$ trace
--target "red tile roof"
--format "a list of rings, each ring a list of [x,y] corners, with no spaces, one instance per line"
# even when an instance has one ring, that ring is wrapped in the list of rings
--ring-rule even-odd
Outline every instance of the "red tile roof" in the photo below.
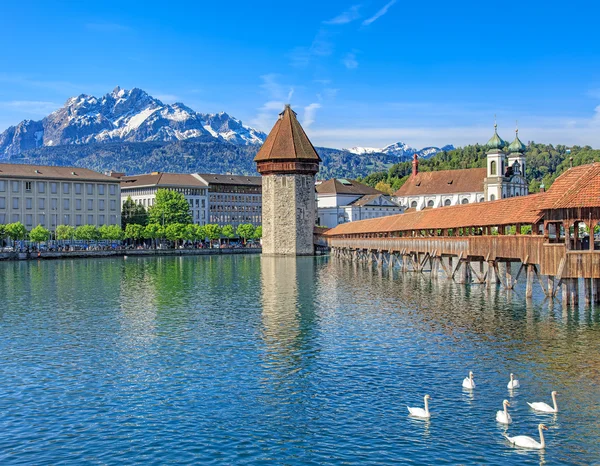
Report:
[[[401,214],[375,219],[352,222],[339,225],[326,233],[327,237],[346,234],[377,233],[383,233],[397,231],[404,231],[469,227],[497,226],[502,225],[513,225],[517,223],[530,224],[537,223],[541,217],[539,204],[545,194],[541,193],[522,197],[517,197],[488,202],[473,204],[450,206]]]
[[[541,208],[546,209],[574,208],[581,207],[600,207],[600,163],[597,162],[592,164],[584,165],[572,168],[562,174],[557,178],[548,191],[541,204]]]
[[[475,168],[471,169],[448,170],[425,172],[420,172],[415,176],[411,175],[399,190],[394,195],[398,197],[420,195],[484,192],[484,180],[487,174],[487,168]]]
[[[255,162],[263,162],[275,160],[283,160],[287,161],[298,160],[320,162],[321,160],[297,119],[296,113],[287,105],[254,159]]]

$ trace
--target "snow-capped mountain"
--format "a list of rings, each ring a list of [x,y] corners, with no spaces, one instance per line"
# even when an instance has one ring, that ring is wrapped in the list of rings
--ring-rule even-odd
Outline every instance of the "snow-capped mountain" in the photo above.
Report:
[[[383,148],[361,147],[354,147],[346,149],[341,149],[358,155],[381,153],[394,156],[402,160],[406,160],[412,157],[416,153],[419,158],[429,158],[441,151],[449,151],[454,149],[454,145],[446,145],[441,148],[435,147],[426,147],[419,150],[414,148],[403,142],[396,142]]]
[[[40,121],[25,120],[0,134],[0,155],[15,155],[25,150],[45,146],[114,142],[177,141],[195,138],[215,139],[239,145],[261,145],[267,137],[265,133],[244,125],[240,121],[223,112],[216,114],[203,114],[195,111],[181,103],[165,104],[139,88],[125,90],[117,86],[113,91],[99,98],[84,94],[68,99],[64,106]]]

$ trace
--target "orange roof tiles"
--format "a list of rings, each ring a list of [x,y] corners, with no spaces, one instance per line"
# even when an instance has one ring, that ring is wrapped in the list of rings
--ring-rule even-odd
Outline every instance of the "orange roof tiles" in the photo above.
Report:
[[[553,209],[587,207],[600,207],[600,163],[597,162],[592,164],[584,165],[572,168],[559,176],[547,192],[541,205],[541,209]]]
[[[272,129],[267,138],[254,159],[255,162],[263,162],[275,160],[304,160],[320,162],[320,158],[301,126],[296,117],[296,113],[287,105]]]
[[[531,224],[538,222],[542,216],[539,204],[545,193],[474,204],[451,206],[401,214],[375,219],[352,222],[339,225],[326,233],[327,236],[350,234],[375,233],[384,233],[396,231],[407,231],[418,230],[511,225],[518,223]]]
[[[487,168],[474,168],[470,169],[446,170],[427,172],[420,172],[415,176],[410,176],[403,185],[394,195],[399,197],[406,196],[437,194],[448,194],[474,192],[484,192],[484,180],[487,174]]]

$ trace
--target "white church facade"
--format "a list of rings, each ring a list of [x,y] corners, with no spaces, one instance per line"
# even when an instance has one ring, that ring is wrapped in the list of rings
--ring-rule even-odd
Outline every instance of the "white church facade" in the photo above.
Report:
[[[504,198],[528,195],[528,184],[524,175],[525,171],[525,146],[518,137],[518,129],[514,141],[509,145],[498,136],[496,124],[494,134],[487,144],[486,168],[481,168],[419,172],[417,155],[414,156],[412,174],[398,191],[393,195],[396,203],[408,209],[422,210],[428,208],[434,208],[453,205],[490,201]]]

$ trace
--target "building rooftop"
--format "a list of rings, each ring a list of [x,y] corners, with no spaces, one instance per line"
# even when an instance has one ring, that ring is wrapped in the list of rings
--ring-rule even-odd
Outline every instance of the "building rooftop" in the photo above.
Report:
[[[231,175],[209,174],[205,174],[197,173],[196,175],[209,184],[243,185],[254,186],[262,186],[262,176]]]
[[[587,207],[600,207],[600,162],[578,166],[570,169],[559,176],[545,194],[544,198],[541,204],[541,209],[553,209]]]
[[[370,205],[377,199],[383,196],[386,196],[386,200],[390,202],[386,195],[384,194],[369,194],[364,196],[349,204],[352,206],[358,206],[360,207]],[[381,205],[379,206],[382,207],[400,207],[394,204],[393,206]]]
[[[330,179],[317,184],[316,189],[317,193],[325,195],[328,194],[338,194],[361,195],[366,195],[375,194],[380,195],[385,193],[367,185],[360,183],[355,180],[339,179]]]
[[[321,160],[297,119],[296,114],[287,104],[264,143],[253,160],[256,162],[279,161],[289,161],[300,160],[305,161],[320,162]]]
[[[58,166],[35,165],[27,164],[12,164],[0,163],[0,177],[9,177],[35,179],[46,179],[91,181],[118,182],[119,180],[95,171],[83,168],[76,167]]]
[[[411,175],[402,186],[402,187],[393,194],[398,197],[425,195],[466,193],[477,192],[484,193],[484,180],[487,175],[487,168],[474,168],[470,169],[447,170],[426,172],[419,172],[415,175]]]
[[[196,188],[203,187],[207,187],[207,184],[191,174],[166,173],[160,172],[152,172],[154,173],[129,176],[125,176],[120,178],[122,189],[153,186],[162,187],[191,187]]]

